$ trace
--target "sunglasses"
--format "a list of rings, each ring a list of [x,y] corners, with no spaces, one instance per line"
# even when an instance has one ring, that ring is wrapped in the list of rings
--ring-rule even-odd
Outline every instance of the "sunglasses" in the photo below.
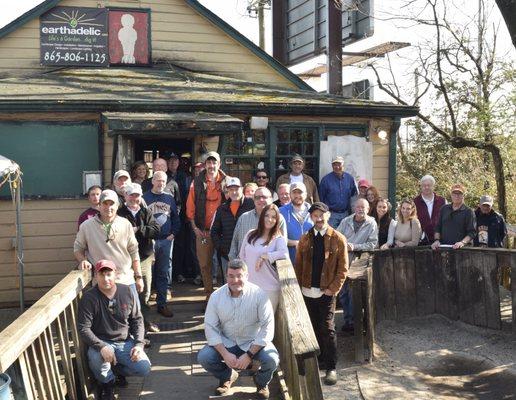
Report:
[[[254,199],[257,200],[265,200],[270,198],[270,196],[254,196]]]
[[[257,176],[257,179],[268,179],[268,177],[266,176],[261,175],[263,176]]]

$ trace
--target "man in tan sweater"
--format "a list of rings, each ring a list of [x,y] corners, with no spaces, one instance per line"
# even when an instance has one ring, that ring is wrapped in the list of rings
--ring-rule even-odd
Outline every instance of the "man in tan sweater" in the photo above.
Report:
[[[117,268],[115,282],[128,285],[135,285],[137,291],[142,293],[143,283],[138,250],[138,244],[134,234],[134,230],[130,223],[127,219],[117,216],[118,202],[118,195],[113,190],[105,190],[101,193],[99,214],[81,224],[74,243],[74,255],[79,264],[78,269],[91,269],[101,258],[113,261]]]

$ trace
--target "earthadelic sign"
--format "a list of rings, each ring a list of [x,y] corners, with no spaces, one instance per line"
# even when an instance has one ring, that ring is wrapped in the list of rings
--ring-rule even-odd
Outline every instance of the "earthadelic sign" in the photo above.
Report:
[[[149,14],[147,10],[127,10],[100,8],[68,7],[55,7],[40,17],[40,60],[42,65],[65,66],[104,66],[125,64],[130,65],[146,65],[150,64]]]
[[[42,65],[71,65],[94,66],[109,66],[108,31],[108,9],[97,8],[55,7],[40,17],[40,60]]]

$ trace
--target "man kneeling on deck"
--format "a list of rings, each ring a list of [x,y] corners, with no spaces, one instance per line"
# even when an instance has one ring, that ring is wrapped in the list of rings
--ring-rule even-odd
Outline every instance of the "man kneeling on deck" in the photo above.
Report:
[[[300,238],[297,249],[295,261],[295,271],[321,352],[319,359],[321,366],[326,369],[325,384],[334,385],[337,381],[336,367],[337,357],[337,343],[334,319],[336,300],[336,296],[339,292],[344,282],[348,269],[348,261],[347,242],[345,237],[328,224],[330,214],[328,206],[321,202],[314,202],[309,210],[310,216],[315,226]]]
[[[115,382],[115,374],[121,377],[121,381],[125,383],[125,376],[134,375],[145,376],[150,372],[151,364],[144,350],[144,324],[137,297],[129,285],[115,284],[116,266],[111,260],[99,260],[95,266],[95,276],[98,284],[86,292],[79,303],[78,322],[78,328],[81,338],[88,347],[88,359],[90,368],[100,386],[100,399],[110,400],[114,398],[113,390]]]
[[[272,342],[274,334],[274,318],[272,306],[266,293],[257,286],[248,281],[248,272],[246,263],[239,259],[234,259],[228,263],[226,276],[227,283],[214,292],[209,299],[205,315],[205,332],[208,344],[198,353],[198,362],[209,372],[219,379],[219,385],[216,389],[216,395],[228,394],[232,385],[237,379],[239,375],[235,370],[245,370],[253,365],[253,359],[260,366],[254,378],[259,399],[269,399],[268,385],[279,363],[279,355]]]

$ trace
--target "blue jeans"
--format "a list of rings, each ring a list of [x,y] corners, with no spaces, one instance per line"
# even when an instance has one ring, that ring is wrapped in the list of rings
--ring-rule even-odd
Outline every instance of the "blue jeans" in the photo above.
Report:
[[[151,364],[146,354],[141,351],[141,359],[136,362],[131,361],[130,353],[134,345],[134,341],[130,339],[124,342],[105,341],[108,345],[112,347],[115,353],[117,364],[112,368],[111,363],[105,362],[99,351],[89,347],[87,353],[89,366],[96,380],[100,383],[107,383],[115,380],[114,368],[116,373],[125,376],[145,376],[149,374],[151,369]]]
[[[335,229],[337,228],[342,220],[343,219],[349,215],[348,212],[340,213],[334,212],[332,211],[328,222],[331,227]]]
[[[165,239],[155,240],[154,250],[155,252],[155,274],[154,278],[157,295],[157,299],[156,300],[158,308],[166,305],[167,295],[167,291],[172,279],[172,257],[171,250],[173,241]]]
[[[260,368],[257,372],[255,378],[257,386],[261,388],[267,386],[272,379],[273,374],[279,364],[279,355],[274,345],[270,343],[255,355],[254,359],[260,361]],[[218,351],[212,346],[206,345],[198,354],[198,361],[204,369],[213,375],[222,382],[228,381],[231,376],[232,369],[227,367]],[[238,357],[245,353],[244,351],[237,346],[234,346],[226,349],[231,353]]]
[[[343,309],[344,325],[353,325],[354,321],[353,320],[353,307],[350,287],[349,280],[346,280],[340,291],[338,295],[340,304],[341,304]]]

